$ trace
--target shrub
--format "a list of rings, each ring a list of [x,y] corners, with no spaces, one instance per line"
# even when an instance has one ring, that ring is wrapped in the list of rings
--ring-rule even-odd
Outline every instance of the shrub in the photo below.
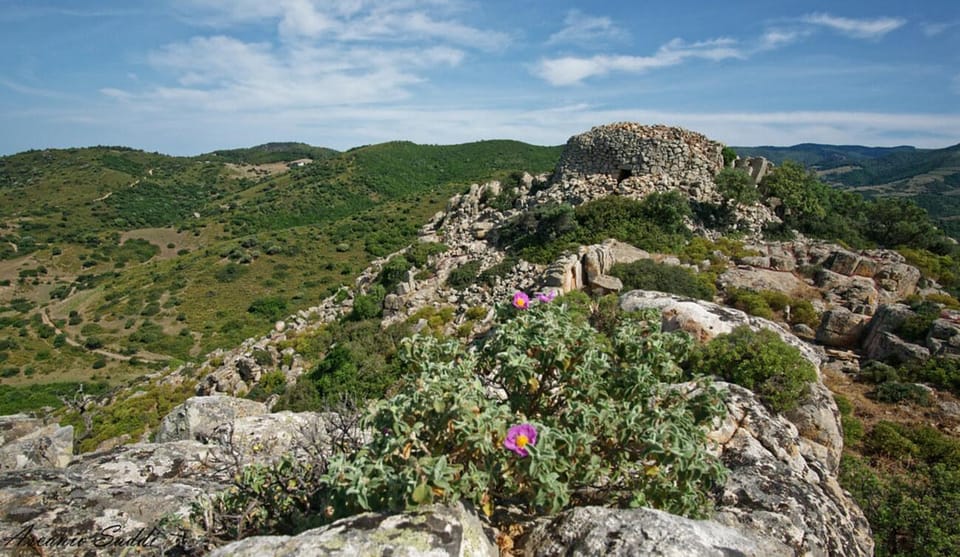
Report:
[[[351,313],[348,315],[348,319],[355,321],[376,318],[382,315],[383,301],[386,295],[386,291],[382,285],[378,284],[372,287],[367,294],[357,295],[354,301]]]
[[[687,378],[679,366],[692,344],[687,334],[660,332],[660,316],[651,311],[623,320],[610,338],[591,327],[581,313],[557,302],[518,312],[500,308],[501,325],[472,349],[456,340],[421,335],[403,340],[399,358],[405,379],[393,397],[371,404],[359,425],[372,436],[364,447],[349,447],[329,459],[251,468],[239,476],[237,486],[213,500],[213,523],[238,515],[251,533],[267,528],[296,531],[308,527],[307,522],[326,521],[365,510],[398,510],[435,501],[470,500],[489,517],[497,507],[522,505],[531,513],[555,512],[575,504],[646,505],[685,515],[702,516],[708,511],[711,487],[724,478],[725,470],[707,448],[705,428],[725,410],[718,393],[703,376],[679,389],[671,384]],[[337,367],[347,358],[331,351],[323,368]],[[528,435],[526,444],[516,436],[521,431]],[[490,396],[491,387],[504,396]]]
[[[273,357],[269,351],[262,349],[254,349],[252,352],[252,356],[255,362],[259,365],[263,367],[268,367],[274,365],[274,361]]]
[[[740,326],[728,334],[718,336],[699,350],[692,360],[692,370],[702,374],[714,374],[756,392],[765,405],[777,412],[789,411],[796,407],[808,393],[809,383],[816,379],[816,371],[812,363],[805,359],[798,349],[787,344],[775,332],[765,329],[756,332],[745,326]]]
[[[761,197],[749,174],[741,170],[730,168],[725,168],[716,176],[715,180],[718,191],[724,198],[725,202],[748,205],[755,203]]]
[[[334,457],[326,477],[331,518],[368,509],[401,510],[409,505],[466,498],[491,515],[494,505],[522,503],[532,512],[554,512],[573,504],[626,504],[655,506],[675,513],[702,515],[709,499],[706,488],[722,477],[722,467],[707,451],[702,426],[723,410],[714,391],[706,387],[693,397],[667,386],[684,375],[677,363],[691,346],[688,336],[659,332],[659,316],[646,315],[647,320],[626,320],[608,343],[596,341],[599,333],[560,304],[541,304],[505,322],[473,353],[456,341],[417,336],[404,342],[400,357],[410,379],[394,398],[377,403],[364,420],[374,439],[355,454]],[[524,448],[530,457],[520,456],[503,448],[509,429],[519,423],[530,423],[539,436]],[[503,401],[487,396],[487,382],[506,393]]]
[[[277,295],[272,297],[260,298],[253,301],[248,308],[246,312],[259,316],[268,320],[275,321],[283,318],[287,315],[288,307],[287,300]]]
[[[286,386],[286,376],[283,371],[275,370],[263,374],[257,384],[247,393],[246,398],[263,402],[267,400],[271,395],[284,393]]]
[[[474,261],[470,261],[453,269],[450,273],[447,279],[446,284],[451,287],[459,289],[463,289],[477,282],[477,278],[480,272],[481,263],[478,259]]]
[[[648,259],[644,259],[628,264],[617,264],[610,270],[610,274],[621,279],[626,290],[639,289],[667,292],[699,299],[710,300],[717,291],[713,284],[701,279],[698,275],[686,268],[674,265],[661,264]]]
[[[873,395],[878,401],[890,403],[912,402],[922,406],[928,406],[930,403],[929,391],[921,386],[913,383],[904,383],[893,381],[889,381],[878,385]]]

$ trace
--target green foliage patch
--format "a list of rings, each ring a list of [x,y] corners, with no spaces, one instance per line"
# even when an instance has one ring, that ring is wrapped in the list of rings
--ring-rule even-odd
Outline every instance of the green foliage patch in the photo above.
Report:
[[[798,349],[787,344],[775,332],[765,329],[756,332],[746,326],[740,326],[728,334],[720,335],[698,350],[692,359],[691,368],[700,374],[714,374],[757,393],[765,405],[775,412],[785,412],[796,408],[809,392],[809,384],[816,379],[816,371],[812,363],[805,359]]]
[[[649,259],[646,259],[627,264],[617,264],[608,272],[614,276],[620,278],[623,283],[625,290],[640,289],[667,292],[698,299],[711,300],[716,292],[715,286],[710,282],[689,269],[680,266],[657,263]]]

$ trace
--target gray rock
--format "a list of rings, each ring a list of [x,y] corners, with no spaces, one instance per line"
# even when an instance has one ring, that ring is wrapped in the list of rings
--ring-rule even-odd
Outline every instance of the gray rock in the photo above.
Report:
[[[73,459],[73,448],[74,434],[72,425],[62,427],[57,424],[44,425],[44,421],[21,414],[0,417],[0,471],[9,470],[20,470],[41,467],[63,468]]]
[[[831,255],[824,264],[824,267],[836,273],[849,276],[853,274],[862,258],[858,255],[847,250],[837,249]]]
[[[606,293],[615,292],[620,292],[623,288],[623,283],[619,278],[608,275],[595,275],[590,277],[589,284],[592,287]]]
[[[182,440],[194,440],[205,442],[216,437],[215,431],[225,424],[233,423],[236,419],[247,416],[262,415],[268,412],[266,405],[256,401],[225,396],[198,396],[189,399],[172,410],[160,423],[156,437],[158,443]]]
[[[873,554],[873,542],[868,523],[860,508],[840,486],[836,478],[820,459],[804,450],[805,442],[795,425],[782,416],[770,414],[753,393],[737,385],[721,384],[729,393],[726,401],[728,416],[710,435],[720,445],[721,459],[731,473],[720,490],[719,501],[713,519],[765,538],[771,538],[792,548],[796,555],[818,555],[868,556]]]
[[[333,556],[388,555],[396,557],[483,557],[497,557],[500,553],[486,536],[477,515],[460,505],[452,506],[434,505],[420,510],[399,514],[367,513],[339,520],[327,526],[307,531],[295,536],[275,536],[253,537],[229,544],[212,552],[209,557],[240,557]]]
[[[838,307],[827,311],[823,314],[820,325],[816,333],[816,340],[825,345],[840,348],[856,348],[864,333],[867,318],[860,314],[856,314],[843,307]]]
[[[688,519],[649,508],[627,509],[614,509],[599,507],[582,507],[563,512],[552,520],[539,523],[522,542],[523,554],[535,557],[654,556],[672,557],[707,556],[725,557],[733,555],[794,556],[793,551],[785,545],[769,538],[745,533],[737,529],[711,521]]]
[[[0,530],[9,542],[12,536],[23,534],[13,544],[32,535],[46,540],[57,539],[71,541],[70,546],[60,553],[48,546],[46,555],[90,555],[115,556],[125,550],[150,555],[158,555],[189,542],[191,531],[183,528],[182,519],[189,514],[191,503],[200,496],[225,489],[230,483],[234,470],[221,449],[194,441],[179,441],[170,443],[127,445],[108,452],[83,455],[61,470],[41,469],[0,473]],[[130,548],[113,545],[121,542]]]
[[[915,267],[902,263],[893,263],[881,266],[875,276],[876,282],[882,289],[886,291],[883,301],[897,301],[902,300],[915,293],[921,276],[920,271]]]

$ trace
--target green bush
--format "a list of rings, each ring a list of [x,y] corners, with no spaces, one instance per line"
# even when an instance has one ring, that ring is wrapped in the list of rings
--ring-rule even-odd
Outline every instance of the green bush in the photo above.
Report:
[[[446,284],[451,287],[459,289],[463,289],[477,282],[477,278],[480,273],[481,262],[478,260],[467,262],[453,269],[446,280]]]
[[[259,298],[253,301],[248,308],[247,312],[271,321],[275,321],[286,317],[288,310],[288,304],[287,300],[279,296],[273,296],[271,297]]]
[[[286,376],[283,371],[275,370],[263,374],[255,386],[247,393],[246,398],[263,402],[271,396],[275,394],[282,394],[286,388]]]
[[[808,395],[810,383],[816,379],[816,371],[812,363],[805,359],[798,349],[787,344],[775,332],[765,329],[756,332],[745,326],[740,326],[728,334],[720,335],[697,351],[692,361],[692,369],[699,374],[713,374],[754,391],[771,410],[783,412],[793,409]]]
[[[559,304],[541,304],[503,323],[480,347],[479,353],[468,352],[460,343],[419,336],[404,342],[400,357],[410,381],[393,398],[377,403],[364,421],[374,438],[356,454],[333,457],[328,474],[328,502],[334,517],[370,509],[397,510],[412,504],[467,498],[490,514],[494,505],[522,503],[532,512],[554,512],[573,504],[626,504],[655,506],[675,513],[702,515],[710,500],[706,488],[722,477],[722,468],[706,449],[703,427],[722,410],[717,394],[709,388],[691,399],[667,385],[684,377],[677,363],[691,346],[688,336],[659,332],[659,316],[645,314],[646,320],[626,320],[607,344],[596,340],[598,332]],[[510,426],[529,421],[539,432],[535,445],[527,445],[531,458],[521,458],[501,445]],[[505,400],[490,399],[481,377],[492,377],[495,386],[506,392]],[[604,488],[589,490],[602,478]]]
[[[728,146],[724,146],[721,153],[724,161],[724,165],[727,166],[733,163],[738,157],[738,155],[734,149]]]
[[[877,401],[889,403],[912,402],[922,406],[928,406],[930,402],[929,392],[921,386],[913,383],[904,383],[893,381],[888,381],[878,385],[873,395]]]
[[[750,205],[759,200],[760,194],[749,175],[745,172],[741,170],[730,168],[725,168],[716,176],[715,181],[718,191],[723,197],[726,202],[732,202],[738,204]]]
[[[712,283],[707,282],[689,269],[680,266],[657,263],[649,259],[645,259],[627,264],[617,264],[610,270],[610,274],[621,279],[626,290],[638,289],[668,292],[697,299],[712,300],[716,290]]]
[[[252,356],[255,362],[259,365],[263,367],[269,367],[274,365],[274,361],[273,357],[269,351],[262,349],[254,349],[252,352]]]
[[[530,513],[552,513],[574,505],[592,504],[650,506],[681,514],[703,517],[709,509],[711,488],[724,478],[725,470],[708,449],[705,430],[725,410],[719,394],[705,377],[696,377],[699,389],[674,389],[671,384],[690,378],[679,365],[693,344],[687,334],[660,332],[660,316],[652,311],[623,318],[610,337],[594,329],[579,312],[556,302],[521,311],[501,307],[499,326],[473,349],[458,341],[420,335],[403,340],[399,356],[404,380],[393,396],[371,404],[359,425],[373,436],[366,445],[335,453],[328,462],[282,463],[273,467],[248,469],[238,479],[238,486],[211,502],[221,517],[238,511],[251,534],[266,528],[304,529],[308,518],[327,521],[366,510],[398,511],[421,504],[467,499],[489,516],[498,508],[522,506]],[[523,423],[536,430],[526,446],[509,450],[504,443],[511,429]],[[353,360],[345,351],[331,351],[314,374],[326,376]],[[490,396],[491,387],[505,396]],[[286,504],[274,504],[279,496]]]
[[[354,321],[359,321],[376,318],[382,315],[383,307],[383,301],[386,295],[386,291],[382,284],[375,284],[366,294],[356,295],[351,312],[347,318]]]

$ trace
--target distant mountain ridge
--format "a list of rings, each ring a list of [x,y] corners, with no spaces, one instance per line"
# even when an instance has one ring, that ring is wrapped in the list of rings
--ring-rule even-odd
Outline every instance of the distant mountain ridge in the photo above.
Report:
[[[841,146],[806,143],[787,147],[733,147],[741,157],[761,156],[779,165],[786,160],[794,160],[818,172],[822,180],[836,187],[853,190],[869,198],[887,196],[907,197],[928,211],[942,229],[955,238],[960,238],[960,144],[940,149],[919,149],[911,146],[885,147]]]

